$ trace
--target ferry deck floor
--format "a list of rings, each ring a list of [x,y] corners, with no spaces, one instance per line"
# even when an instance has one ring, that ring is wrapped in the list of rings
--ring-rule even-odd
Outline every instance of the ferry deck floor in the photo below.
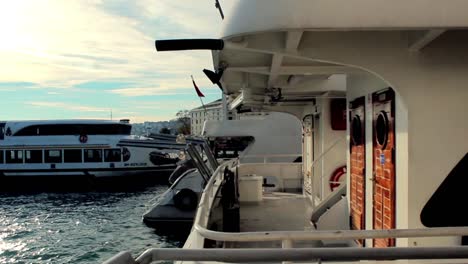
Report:
[[[314,230],[309,220],[311,213],[311,204],[302,194],[298,193],[269,192],[263,194],[263,198],[261,202],[241,202],[240,207],[240,232],[269,231],[306,231]],[[277,248],[281,248],[281,241],[275,241],[273,242],[242,242],[230,243],[225,247],[244,248],[242,247]],[[295,242],[293,247],[309,247],[320,246],[320,242],[303,241],[305,242]]]

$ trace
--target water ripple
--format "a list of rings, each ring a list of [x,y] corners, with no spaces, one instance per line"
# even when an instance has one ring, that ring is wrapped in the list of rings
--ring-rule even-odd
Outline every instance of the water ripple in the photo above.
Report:
[[[158,236],[141,222],[141,216],[149,205],[149,201],[164,191],[167,187],[154,187],[143,192],[133,193],[74,193],[66,194],[44,193],[32,195],[0,195],[0,263],[98,263],[123,250],[128,250],[137,255],[149,247],[178,247],[182,242],[165,237]]]

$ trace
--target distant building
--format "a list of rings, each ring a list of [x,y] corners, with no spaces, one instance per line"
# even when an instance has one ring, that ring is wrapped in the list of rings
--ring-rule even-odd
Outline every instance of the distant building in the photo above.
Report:
[[[203,128],[204,122],[207,120],[224,120],[224,113],[221,99],[217,100],[204,105],[206,107],[201,106],[193,109],[190,111],[191,123],[191,135],[201,135]],[[229,114],[228,119],[233,119],[233,115],[230,111]],[[206,113],[204,112],[206,108]]]
[[[137,135],[144,136],[153,133],[159,133],[162,128],[167,128],[171,130],[171,133],[175,134],[179,125],[177,121],[160,121],[156,122],[152,122],[136,123],[132,123],[132,135]]]

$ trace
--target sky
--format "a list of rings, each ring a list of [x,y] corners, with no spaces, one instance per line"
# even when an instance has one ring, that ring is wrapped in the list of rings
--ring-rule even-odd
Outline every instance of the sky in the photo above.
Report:
[[[110,119],[111,113],[114,119],[129,118],[133,123],[174,119],[176,111],[201,106],[190,79],[191,74],[205,97],[205,104],[221,97],[221,91],[204,76],[202,69],[213,69],[210,51],[156,52],[154,45],[155,39],[188,38],[217,38],[221,29],[221,18],[214,5],[215,0],[139,0],[131,1],[109,0],[34,0],[26,1],[16,0],[3,2],[0,11],[0,120],[61,119]],[[230,11],[233,0],[220,0],[225,13]]]

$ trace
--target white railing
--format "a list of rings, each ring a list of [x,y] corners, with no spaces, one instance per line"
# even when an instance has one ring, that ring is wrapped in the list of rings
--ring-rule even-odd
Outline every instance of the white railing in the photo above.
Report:
[[[402,229],[380,230],[342,230],[312,231],[273,231],[251,232],[244,232],[234,233],[220,232],[209,230],[196,223],[195,229],[202,237],[216,241],[235,242],[256,242],[279,241],[307,241],[330,240],[351,240],[366,239],[389,238],[404,238],[427,237],[468,236],[468,227],[451,227],[437,228],[415,229]]]
[[[285,246],[291,245],[290,241],[335,240],[343,240],[347,239],[351,240],[383,238],[403,238],[426,237],[463,236],[468,234],[468,227],[452,227],[436,228],[414,229],[375,230],[341,230],[319,231],[278,231],[256,232],[246,232],[232,233],[212,231],[206,228],[208,223],[210,212],[217,192],[223,179],[223,171],[226,166],[231,166],[236,163],[233,161],[228,161],[218,168],[206,186],[201,198],[199,207],[196,215],[192,232],[200,236],[204,239],[208,239],[216,241],[233,242],[250,242],[273,241],[282,241]]]
[[[271,231],[230,233],[213,231],[206,228],[209,221],[210,213],[221,185],[224,179],[224,169],[234,166],[238,160],[230,160],[219,166],[215,171],[206,186],[201,198],[190,237],[184,247],[189,249],[148,249],[134,261],[129,252],[122,252],[104,263],[109,264],[147,264],[159,260],[240,262],[299,261],[338,261],[373,260],[420,259],[468,259],[468,246],[439,247],[377,248],[310,248],[306,249],[292,248],[294,241],[343,240],[351,240],[385,238],[445,237],[452,236],[468,236],[468,227],[456,227],[413,229],[376,230],[341,230],[319,231]],[[224,242],[255,242],[282,241],[282,249],[203,249],[205,239]]]
[[[266,163],[272,162],[268,159],[279,158],[293,158],[302,157],[302,154],[261,154],[257,155],[246,155],[238,157],[241,159],[245,159],[250,158],[250,159],[254,158],[259,159],[263,159],[263,164],[268,164]]]
[[[215,200],[216,196],[222,183],[224,179],[224,170],[226,167],[230,168],[237,162],[237,158],[233,160],[230,160],[223,163],[217,168],[208,182],[203,193],[202,194],[197,211],[194,223],[197,223],[204,226],[207,226],[212,206]]]
[[[423,247],[401,248],[311,248],[307,249],[303,248],[299,249],[231,249],[171,249],[153,248],[146,251],[135,260],[129,252],[122,252],[103,264],[149,264],[156,261],[200,261],[236,263],[242,263],[261,262],[263,263],[285,261],[312,262],[320,263],[326,261],[348,261],[371,260],[398,260],[402,259],[411,260],[416,259],[420,260],[427,259],[468,259],[468,247],[458,246],[460,247]]]

